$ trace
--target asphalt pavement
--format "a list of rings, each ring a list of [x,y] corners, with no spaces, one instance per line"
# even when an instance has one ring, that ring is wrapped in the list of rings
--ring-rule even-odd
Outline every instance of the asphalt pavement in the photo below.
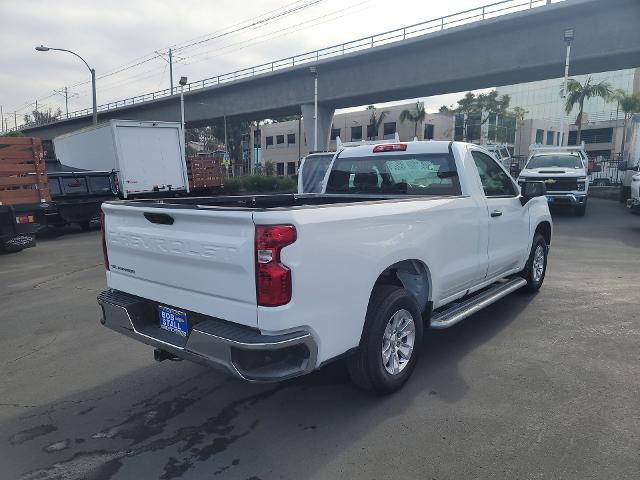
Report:
[[[554,211],[555,230],[545,284],[538,295],[513,294],[448,330],[428,333],[420,363],[406,387],[392,396],[376,397],[353,388],[339,362],[304,378],[275,385],[251,385],[227,378],[216,371],[186,362],[153,362],[152,349],[101,327],[95,297],[105,286],[98,231],[84,232],[71,228],[41,239],[36,248],[0,256],[0,479],[66,480],[125,479],[459,479],[640,479],[640,220],[615,201],[591,199],[586,218],[575,217],[565,211]]]

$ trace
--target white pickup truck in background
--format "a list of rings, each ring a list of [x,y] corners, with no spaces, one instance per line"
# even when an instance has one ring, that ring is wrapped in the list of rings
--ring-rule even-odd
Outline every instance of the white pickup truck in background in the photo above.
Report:
[[[447,328],[515,290],[538,291],[544,279],[552,225],[542,182],[524,182],[521,191],[507,172],[481,147],[457,142],[414,142],[347,147],[336,154],[324,179],[323,193],[153,200],[119,201],[103,203],[103,247],[109,289],[99,295],[103,325],[155,348],[155,359],[181,358],[223,368],[234,376],[251,381],[276,381],[312,372],[330,361],[344,357],[353,380],[362,387],[380,393],[395,391],[410,377],[420,352],[423,327]]]
[[[531,147],[528,160],[518,177],[518,183],[522,185],[525,181],[541,181],[545,183],[547,192],[546,196],[549,204],[570,206],[574,209],[575,215],[584,216],[586,212],[589,186],[588,158],[585,152],[584,145],[573,147],[543,147],[536,145]]]

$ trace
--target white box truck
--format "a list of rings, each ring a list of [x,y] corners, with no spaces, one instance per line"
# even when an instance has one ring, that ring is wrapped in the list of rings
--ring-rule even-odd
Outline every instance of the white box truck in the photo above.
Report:
[[[119,120],[111,120],[104,123],[59,136],[53,139],[54,147],[57,159],[64,165],[87,170],[114,172],[117,185],[117,194],[122,198],[146,196],[156,192],[166,195],[171,192],[189,192],[189,187],[187,170],[183,153],[183,137],[180,123],[172,122]]]
[[[635,113],[627,121],[625,134],[623,158],[619,168],[622,174],[622,181],[620,193],[620,201],[625,202],[631,197],[632,191],[633,178],[640,172],[640,113]]]

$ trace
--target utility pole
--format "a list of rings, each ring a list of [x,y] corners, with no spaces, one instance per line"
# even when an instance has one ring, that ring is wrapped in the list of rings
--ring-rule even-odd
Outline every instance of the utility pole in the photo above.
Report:
[[[37,126],[38,122],[37,120],[38,114],[38,102],[36,99],[35,104],[34,122]]]
[[[318,150],[318,137],[317,139],[318,133],[318,86],[317,69],[314,65],[309,68],[310,73],[313,75],[314,79],[314,143],[313,148],[314,152]]]
[[[168,54],[155,50],[156,55],[161,58],[167,62],[169,66],[170,82],[170,95],[174,95],[173,69],[173,52],[171,48],[168,49]],[[164,56],[167,55],[167,58]]]
[[[3,112],[3,107],[4,106],[0,105],[0,131],[4,132],[3,131],[5,130],[4,125],[5,124]]]
[[[66,118],[69,118],[68,105],[68,90],[66,86],[65,85],[64,92],[65,100]]]
[[[14,126],[17,131],[17,111],[14,111]]]
[[[173,95],[173,75],[172,56],[172,49],[170,48],[168,52],[169,61],[170,81],[171,95]]]

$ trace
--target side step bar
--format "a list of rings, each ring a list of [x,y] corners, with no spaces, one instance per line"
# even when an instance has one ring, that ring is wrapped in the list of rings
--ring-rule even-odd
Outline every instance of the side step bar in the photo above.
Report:
[[[467,299],[459,303],[455,303],[441,311],[434,311],[431,318],[430,326],[434,329],[442,329],[450,327],[479,311],[514,291],[522,287],[527,283],[525,279],[516,277],[498,283],[493,286],[479,292]]]

